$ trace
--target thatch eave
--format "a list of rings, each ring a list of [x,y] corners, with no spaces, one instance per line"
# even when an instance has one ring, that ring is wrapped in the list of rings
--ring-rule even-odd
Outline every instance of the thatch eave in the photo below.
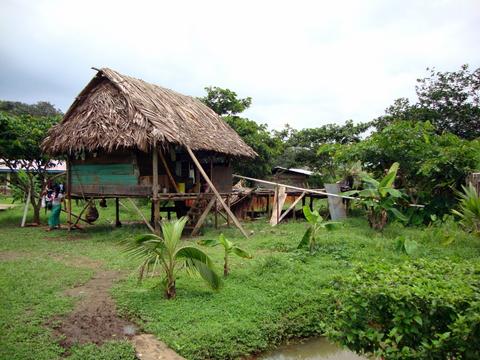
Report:
[[[51,129],[42,145],[44,151],[53,155],[101,151],[111,152],[123,148],[137,149],[147,152],[156,145],[160,147],[173,144],[191,148],[197,151],[212,151],[237,157],[253,157],[258,156],[223,119],[197,99],[133,78],[118,73],[108,68],[102,68],[75,99],[60,123]]]

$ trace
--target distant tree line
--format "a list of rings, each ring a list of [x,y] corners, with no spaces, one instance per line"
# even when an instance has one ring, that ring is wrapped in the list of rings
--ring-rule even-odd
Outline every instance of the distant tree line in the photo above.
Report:
[[[261,124],[240,115],[253,103],[251,97],[241,98],[233,91],[216,87],[207,87],[205,96],[199,99],[219,114],[260,156],[253,161],[249,159],[236,161],[234,165],[235,171],[244,175],[262,178],[269,175],[274,166],[309,168],[316,173],[310,180],[312,186],[318,186],[350,177],[360,168],[379,177],[396,161],[401,165],[396,186],[401,187],[409,194],[411,202],[427,205],[425,214],[445,214],[455,201],[454,191],[462,184],[469,173],[480,168],[480,68],[472,71],[467,65],[463,65],[458,71],[444,72],[428,69],[428,76],[417,80],[416,90],[417,100],[412,103],[406,98],[397,99],[386,109],[384,114],[366,123],[354,123],[351,119],[342,124],[329,124],[314,128],[294,129],[287,124],[282,130],[270,131],[266,124]],[[27,182],[16,179],[25,193],[48,180],[45,170],[51,163],[51,159],[40,151],[40,144],[48,129],[60,120],[62,113],[48,102],[40,102],[31,105],[12,101],[0,101],[0,159],[13,168],[18,165],[37,169],[38,177],[30,176]],[[32,200],[35,208],[35,220],[38,220],[39,198],[34,196]]]
[[[416,90],[417,101],[412,103],[406,98],[397,99],[385,110],[385,114],[367,123],[355,123],[350,119],[343,125],[329,124],[314,128],[296,130],[287,125],[281,130],[269,131],[266,125],[260,125],[253,121],[238,115],[251,105],[251,98],[239,99],[236,93],[230,90],[213,87],[205,88],[207,95],[200,99],[225,119],[259,155],[258,160],[235,163],[235,170],[245,175],[263,177],[269,174],[273,166],[296,167],[308,168],[316,173],[310,184],[320,186],[326,182],[334,182],[353,175],[359,167],[379,177],[396,161],[400,164],[398,187],[402,187],[409,194],[411,202],[427,205],[422,215],[413,221],[422,221],[431,214],[446,214],[455,202],[455,192],[465,181],[466,175],[480,168],[480,68],[472,71],[468,65],[463,65],[458,71],[444,72],[428,69],[428,76],[417,80]]]

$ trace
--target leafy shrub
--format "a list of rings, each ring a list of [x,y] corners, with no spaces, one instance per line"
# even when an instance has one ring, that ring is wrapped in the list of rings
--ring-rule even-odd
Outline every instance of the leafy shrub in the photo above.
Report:
[[[371,265],[367,267],[360,266],[353,272],[357,275],[345,280],[332,308],[334,315],[327,332],[330,337],[358,352],[364,352],[388,359],[480,359],[480,267],[466,264],[454,264],[445,260],[437,261],[414,260],[393,268],[389,265]]]
[[[470,183],[468,187],[462,186],[463,192],[459,192],[457,193],[459,200],[459,210],[452,210],[452,212],[460,218],[460,224],[468,231],[480,236],[480,196],[473,185]]]
[[[358,202],[367,209],[367,217],[371,228],[382,231],[387,223],[389,213],[403,221],[408,220],[396,208],[398,201],[405,195],[399,190],[394,188],[394,184],[397,174],[400,165],[396,162],[391,165],[386,175],[379,181],[376,180],[364,174],[361,178],[364,188],[363,190],[354,190],[344,193],[347,195],[358,195]]]

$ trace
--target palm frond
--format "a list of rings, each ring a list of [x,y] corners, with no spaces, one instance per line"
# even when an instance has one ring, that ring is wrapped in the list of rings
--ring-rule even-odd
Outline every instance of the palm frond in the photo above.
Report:
[[[214,289],[219,289],[221,285],[221,280],[219,276],[215,273],[212,261],[202,250],[192,246],[184,246],[177,250],[175,254],[175,258],[181,258],[185,259],[187,267],[189,271],[196,270],[203,279]]]

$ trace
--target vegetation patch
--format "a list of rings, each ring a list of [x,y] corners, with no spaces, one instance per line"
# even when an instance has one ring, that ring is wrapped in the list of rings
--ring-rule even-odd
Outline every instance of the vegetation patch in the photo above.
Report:
[[[454,264],[447,260],[432,260],[420,259],[405,262],[395,266],[388,264],[376,264],[360,265],[355,267],[355,276],[337,279],[340,285],[341,291],[336,293],[330,312],[334,316],[326,325],[330,337],[351,349],[361,352],[367,352],[381,358],[394,359],[459,358],[466,359],[478,359],[480,355],[480,268],[477,263]]]

